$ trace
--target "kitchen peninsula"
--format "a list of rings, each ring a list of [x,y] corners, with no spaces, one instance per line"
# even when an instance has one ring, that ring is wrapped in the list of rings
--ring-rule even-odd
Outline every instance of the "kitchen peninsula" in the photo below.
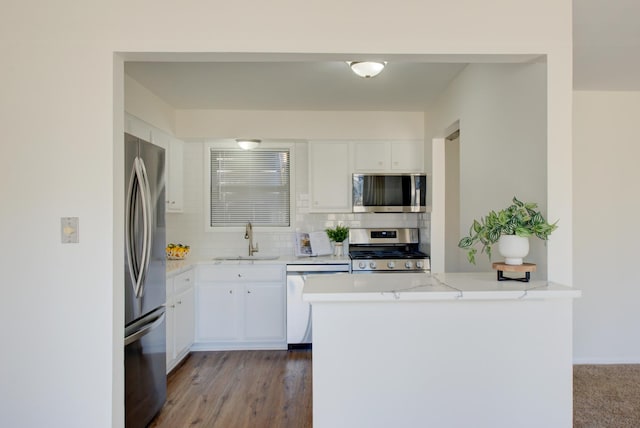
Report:
[[[309,276],[302,298],[312,303],[314,332],[313,359],[313,427],[413,427],[418,426],[449,427],[485,426],[496,427],[572,427],[572,300],[580,296],[579,290],[545,281],[517,282],[498,282],[494,273],[421,274],[405,273],[361,274],[327,277]]]

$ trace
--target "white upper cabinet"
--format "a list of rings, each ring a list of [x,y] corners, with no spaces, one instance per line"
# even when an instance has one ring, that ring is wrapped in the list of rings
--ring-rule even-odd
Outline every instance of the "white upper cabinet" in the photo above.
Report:
[[[351,212],[351,177],[350,148],[349,142],[333,141],[309,141],[309,212]]]
[[[183,185],[184,181],[183,176],[184,169],[183,164],[183,142],[172,136],[158,129],[152,129],[152,135],[151,142],[165,149],[165,206],[167,212],[183,212]]]
[[[184,176],[184,166],[183,162],[184,142],[167,133],[162,131],[131,115],[125,113],[125,132],[156,145],[165,149],[165,208],[167,212],[174,212],[178,213],[183,212]]]
[[[415,140],[417,141],[360,141],[354,143],[354,164],[355,172],[424,172],[424,142]]]
[[[356,142],[354,145],[354,165],[356,171],[382,171],[389,170],[391,162],[388,142]]]
[[[167,180],[166,187],[166,210],[169,212],[182,212],[184,204],[184,142],[172,136],[169,142],[169,149],[166,155]]]

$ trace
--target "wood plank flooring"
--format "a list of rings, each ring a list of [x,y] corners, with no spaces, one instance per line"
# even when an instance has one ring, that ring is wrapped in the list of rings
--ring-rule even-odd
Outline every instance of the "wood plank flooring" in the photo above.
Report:
[[[194,352],[182,365],[169,375],[167,383],[167,401],[159,414],[149,426],[154,428],[199,427],[215,428],[270,427],[280,427],[303,428],[312,426],[312,370],[310,349],[289,351],[238,351]]]
[[[241,351],[195,352],[168,377],[167,403],[149,427],[160,428],[206,427],[211,428],[308,428],[312,427],[312,355],[310,350],[290,351]],[[638,427],[640,420],[638,401],[640,394],[640,365],[616,366],[574,366],[574,428],[627,427]]]

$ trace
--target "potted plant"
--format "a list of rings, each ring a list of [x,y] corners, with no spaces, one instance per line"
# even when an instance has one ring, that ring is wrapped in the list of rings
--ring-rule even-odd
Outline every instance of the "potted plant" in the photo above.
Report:
[[[325,229],[326,232],[330,240],[334,242],[334,256],[341,256],[344,254],[343,247],[343,241],[348,238],[349,227],[337,225],[335,228],[329,228]]]
[[[535,236],[543,240],[547,240],[549,236],[557,227],[557,222],[549,224],[537,208],[537,203],[520,202],[515,196],[511,205],[497,212],[492,210],[486,216],[474,221],[470,228],[468,236],[463,237],[459,242],[458,246],[467,250],[467,258],[470,263],[475,264],[475,256],[478,250],[473,246],[481,243],[481,252],[485,252],[491,260],[491,246],[499,241],[499,250],[505,258],[505,264],[522,264],[522,258],[528,254],[529,244],[528,237]],[[504,255],[503,249],[507,252],[509,244],[516,245],[516,253]]]

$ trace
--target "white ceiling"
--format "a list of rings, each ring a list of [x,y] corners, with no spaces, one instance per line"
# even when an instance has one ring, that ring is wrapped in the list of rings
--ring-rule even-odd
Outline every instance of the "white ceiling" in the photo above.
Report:
[[[437,63],[389,62],[385,70],[375,78],[365,79],[357,76],[350,71],[344,60],[324,60],[320,61],[200,62],[128,62],[125,69],[127,74],[177,109],[305,110],[342,110],[425,111],[449,83],[467,64],[461,63]]]
[[[463,67],[479,58],[388,56],[384,58],[389,61],[387,67],[379,76],[369,79],[359,78],[349,71],[345,59],[360,59],[325,55],[312,57],[261,55],[243,55],[220,61],[219,57],[209,60],[197,57],[177,62],[156,55],[142,61],[126,62],[124,72],[176,109],[306,110],[341,110],[426,111]],[[640,0],[574,0],[573,8],[574,70],[574,90],[640,90]],[[481,58],[503,62],[523,62],[533,58]]]

